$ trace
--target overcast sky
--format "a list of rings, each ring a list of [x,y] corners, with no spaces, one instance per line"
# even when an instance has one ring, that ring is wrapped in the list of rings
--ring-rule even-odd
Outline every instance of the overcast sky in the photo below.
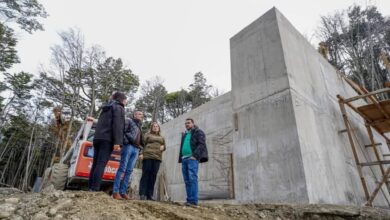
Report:
[[[385,15],[390,15],[390,0],[378,0],[374,1],[358,0],[230,0],[113,0],[40,0],[50,15],[47,19],[43,20],[45,31],[37,32],[32,35],[22,32],[18,34],[19,42],[17,48],[22,63],[14,66],[14,71],[22,70],[36,74],[40,64],[49,65],[51,45],[60,43],[57,33],[72,27],[79,27],[84,34],[87,45],[97,44],[103,47],[109,56],[122,58],[125,64],[143,81],[157,75],[164,79],[164,84],[170,92],[182,88],[186,88],[192,82],[194,73],[202,71],[205,75],[209,83],[226,92],[231,89],[229,39],[275,5],[301,33],[311,38],[319,24],[320,15],[327,15],[337,10],[343,9],[355,3],[365,5],[370,2],[378,6],[379,10]]]

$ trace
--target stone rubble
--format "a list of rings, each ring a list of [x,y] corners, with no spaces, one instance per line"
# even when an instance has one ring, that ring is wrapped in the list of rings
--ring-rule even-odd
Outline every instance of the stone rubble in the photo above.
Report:
[[[215,220],[236,219],[294,220],[339,220],[343,219],[354,220],[364,220],[368,219],[375,220],[383,220],[390,219],[390,210],[365,207],[326,205],[270,204],[253,204],[239,205],[223,204],[223,201],[202,203],[197,208],[184,206],[180,203],[170,202],[160,202],[129,200],[113,200],[108,194],[101,192],[69,191],[59,191],[52,188],[40,193],[27,193],[23,194],[14,190],[11,194],[9,190],[0,190],[0,220],[20,220],[24,219],[41,220],[46,220],[51,219],[60,220],[71,219],[69,220],[127,219],[211,219]]]

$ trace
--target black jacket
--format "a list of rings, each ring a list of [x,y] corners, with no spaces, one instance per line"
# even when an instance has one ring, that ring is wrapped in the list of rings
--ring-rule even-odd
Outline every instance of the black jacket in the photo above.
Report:
[[[97,125],[95,130],[94,139],[105,140],[112,142],[113,145],[123,145],[125,119],[124,105],[116,100],[112,100],[102,106],[102,111],[98,119]]]
[[[142,130],[141,129],[142,123],[133,119],[126,119],[125,122],[124,142],[124,145],[131,144],[134,146],[142,149],[144,145],[143,140]],[[140,133],[140,146],[136,146],[135,143],[138,133]]]
[[[206,138],[204,132],[196,126],[194,126],[194,127],[191,131],[191,137],[190,144],[192,152],[192,156],[196,158],[200,163],[207,162],[208,160],[208,153],[206,143]],[[179,160],[178,162],[181,163],[182,161],[182,151],[185,134],[184,132],[182,135],[181,143],[180,147]]]

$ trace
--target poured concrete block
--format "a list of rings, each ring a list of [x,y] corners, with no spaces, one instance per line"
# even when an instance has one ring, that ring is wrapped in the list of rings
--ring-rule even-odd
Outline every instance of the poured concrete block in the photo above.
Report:
[[[177,201],[186,201],[185,187],[182,175],[181,164],[178,163],[178,159],[180,150],[181,136],[185,130],[184,123],[186,118],[193,118],[196,124],[205,132],[209,155],[209,162],[200,164],[198,176],[199,178],[199,195],[200,199],[208,199],[217,198],[230,199],[232,195],[232,163],[231,159],[232,147],[232,139],[233,127],[232,123],[231,94],[227,93],[177,118],[166,123],[161,126],[162,135],[165,137],[167,150],[163,153],[163,161],[162,168],[166,173],[168,185],[168,193],[172,200]]]
[[[231,39],[232,87],[232,99],[233,113],[237,119],[238,128],[233,137],[234,171],[236,200],[243,202],[287,202],[310,203],[363,204],[365,200],[362,188],[346,135],[338,132],[344,127],[336,95],[340,94],[346,97],[357,95],[350,86],[345,83],[330,64],[320,55],[277,9],[273,8],[257,20],[245,28]],[[351,113],[352,122],[356,128],[357,136],[361,142],[368,143],[362,119]],[[375,188],[375,176],[381,177],[377,168],[366,168],[364,174],[368,181],[370,190]],[[381,193],[374,202],[378,205],[386,205],[384,196],[389,197],[387,190],[384,186]],[[371,158],[373,153],[363,148],[358,152],[361,157]],[[376,135],[377,142],[385,142]]]

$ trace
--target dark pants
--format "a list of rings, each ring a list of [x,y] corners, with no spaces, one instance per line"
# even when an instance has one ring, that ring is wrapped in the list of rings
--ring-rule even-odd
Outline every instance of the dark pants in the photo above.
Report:
[[[112,142],[104,140],[94,140],[93,143],[94,149],[93,162],[92,167],[90,171],[89,182],[89,190],[92,191],[99,191],[101,182],[104,172],[107,163],[110,157],[113,150],[113,146]]]
[[[148,200],[149,199],[152,199],[154,190],[154,186],[156,181],[157,174],[160,166],[161,161],[159,160],[149,159],[145,159],[143,160],[142,169],[142,176],[140,182],[140,186],[139,195],[142,196],[146,196]]]

